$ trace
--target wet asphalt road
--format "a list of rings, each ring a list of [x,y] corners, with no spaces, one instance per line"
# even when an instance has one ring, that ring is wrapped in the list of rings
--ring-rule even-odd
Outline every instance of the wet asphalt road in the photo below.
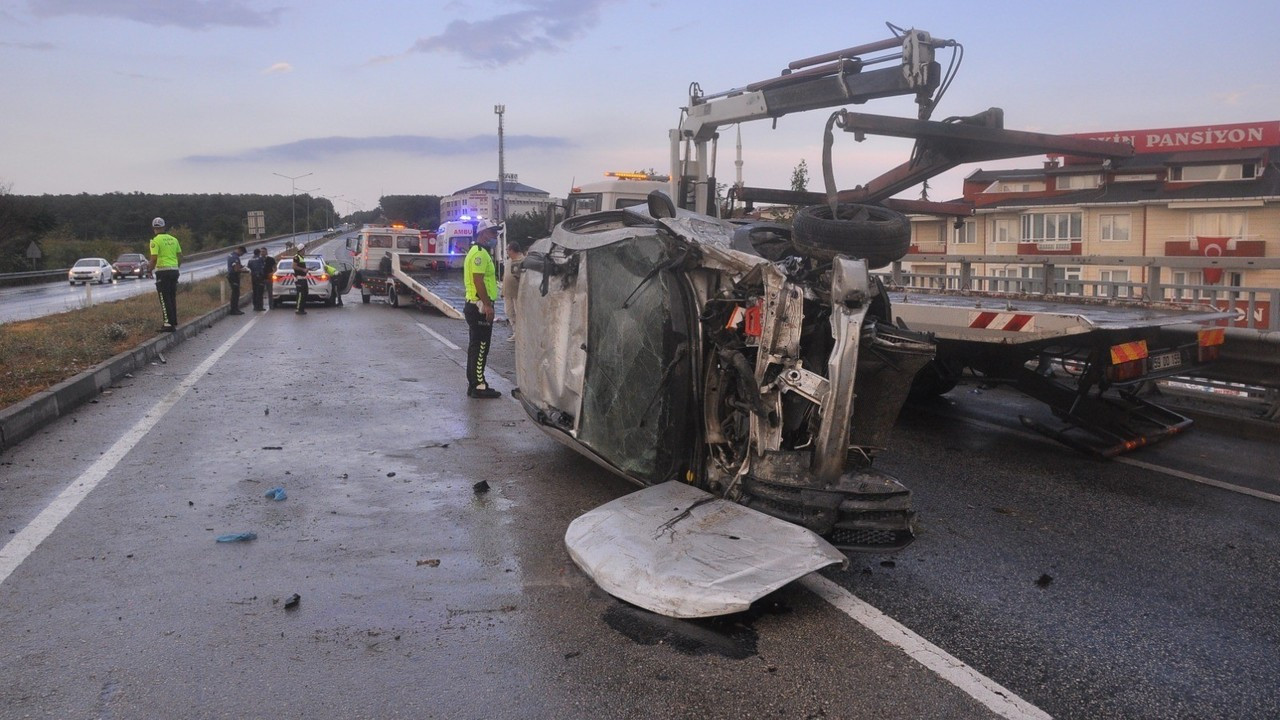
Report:
[[[302,318],[280,310],[225,319],[84,408],[0,457],[0,532],[23,531],[64,488],[88,481],[95,461],[110,465],[92,490],[0,586],[0,717],[833,718],[992,717],[991,711],[797,584],[787,587],[745,614],[713,622],[672,622],[630,608],[601,593],[570,561],[560,539],[573,516],[633,489],[538,432],[512,400],[474,401],[463,397],[462,356],[423,328],[465,347],[466,325],[431,314],[357,301],[341,308],[315,308]],[[1280,715],[1280,505],[1129,464],[1096,462],[1020,430],[1012,411],[1028,409],[1001,393],[956,391],[954,400],[907,410],[882,464],[915,490],[921,538],[900,555],[863,557],[827,576],[1049,715],[1074,718],[1269,717]],[[1134,458],[1276,494],[1280,448],[1203,429]],[[491,364],[494,385],[510,390],[512,349],[500,327]],[[136,443],[113,464],[113,445],[141,422]],[[217,544],[217,535],[255,531],[252,543]],[[280,503],[262,496],[277,485],[289,493]],[[161,417],[155,406],[188,388]],[[493,489],[478,496],[471,487],[481,479]]]

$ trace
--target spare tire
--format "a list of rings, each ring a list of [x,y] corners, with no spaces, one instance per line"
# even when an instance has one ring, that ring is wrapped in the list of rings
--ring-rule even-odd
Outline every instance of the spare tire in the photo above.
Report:
[[[883,206],[851,203],[838,204],[834,216],[829,205],[808,206],[799,210],[793,220],[792,241],[798,250],[818,259],[832,259],[838,254],[865,260],[871,269],[880,268],[900,259],[908,252],[911,238],[910,223],[904,215]]]

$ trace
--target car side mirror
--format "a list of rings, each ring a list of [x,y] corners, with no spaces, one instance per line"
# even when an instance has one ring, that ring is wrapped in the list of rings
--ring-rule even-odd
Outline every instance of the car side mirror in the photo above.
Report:
[[[659,190],[652,190],[647,197],[647,207],[650,216],[656,219],[672,218],[676,216],[676,210],[673,201],[666,194]]]

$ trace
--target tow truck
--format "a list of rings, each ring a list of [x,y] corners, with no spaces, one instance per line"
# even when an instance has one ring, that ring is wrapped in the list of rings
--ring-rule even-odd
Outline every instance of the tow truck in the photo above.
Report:
[[[721,93],[704,94],[695,82],[679,128],[670,132],[672,173],[669,190],[688,207],[714,214],[716,140],[721,126],[901,94],[903,86],[914,88],[920,117],[913,119],[837,110],[829,116],[822,138],[823,193],[736,186],[734,194],[750,208],[756,202],[802,205],[791,228],[774,228],[799,245],[816,239],[839,243],[848,255],[870,259],[878,270],[904,257],[910,245],[909,231],[895,236],[883,231],[902,212],[961,218],[974,214],[968,202],[934,202],[891,197],[943,172],[968,163],[1050,153],[1086,158],[1119,159],[1134,154],[1129,144],[1006,129],[1000,107],[940,122],[928,119],[959,66],[955,59],[945,74],[934,60],[935,50],[960,46],[917,29],[899,30],[893,38],[792,62],[782,76]],[[938,357],[919,372],[912,394],[917,397],[941,394],[963,381],[1008,385],[1045,404],[1064,424],[1056,428],[1022,416],[1023,424],[1078,450],[1108,458],[1170,437],[1191,427],[1191,419],[1142,399],[1140,391],[1150,381],[1194,370],[1217,359],[1224,333],[1209,328],[1200,332],[1196,342],[1175,347],[1159,345],[1161,326],[1223,321],[1230,315],[1210,306],[1115,299],[1096,301],[1077,297],[893,288],[887,295],[895,323],[935,335]],[[871,134],[916,140],[909,160],[854,189],[837,190],[833,177],[836,130],[860,140]],[[877,70],[867,68],[895,61],[899,64]]]

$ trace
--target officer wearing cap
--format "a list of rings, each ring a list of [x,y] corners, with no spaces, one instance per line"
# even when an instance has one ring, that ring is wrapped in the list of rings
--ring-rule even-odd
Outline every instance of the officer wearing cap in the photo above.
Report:
[[[502,225],[482,219],[477,225],[475,239],[465,258],[463,275],[466,294],[464,314],[469,330],[469,342],[466,369],[468,389],[467,396],[474,398],[498,398],[502,393],[488,385],[485,379],[485,370],[492,332],[492,325],[495,315],[494,302],[498,295],[496,269],[491,252]]]
[[[305,306],[308,300],[308,292],[309,278],[304,246],[297,246],[296,251],[292,259],[292,265],[294,277],[297,303],[295,313],[301,315],[306,314]]]
[[[162,308],[162,332],[174,332],[178,321],[176,296],[182,250],[177,238],[166,232],[166,223],[163,218],[157,217],[152,220],[153,236],[150,242],[149,258]]]

